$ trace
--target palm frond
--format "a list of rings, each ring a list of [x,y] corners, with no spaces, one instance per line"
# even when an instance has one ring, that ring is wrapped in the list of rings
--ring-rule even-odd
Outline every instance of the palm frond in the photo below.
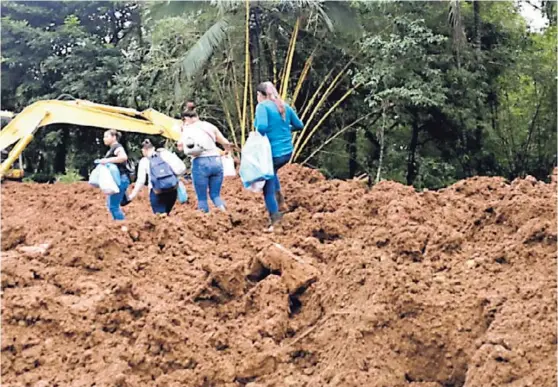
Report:
[[[209,3],[214,6],[218,9],[220,15],[224,15],[229,12],[235,10],[244,3],[240,0],[211,0]]]
[[[223,18],[217,22],[205,32],[185,54],[178,60],[176,65],[180,68],[180,77],[187,80],[190,79],[198,73],[205,65],[211,57],[215,49],[221,45],[227,34],[227,30],[229,23],[227,19]]]
[[[329,31],[332,32],[334,31],[334,24],[332,20],[328,14],[321,5],[317,5],[319,6],[316,6],[316,10],[318,13],[322,21],[326,26]]]
[[[362,23],[358,19],[358,14],[353,6],[351,6],[351,2],[345,1],[326,1],[323,6],[323,10],[331,22],[334,30],[344,32],[353,35],[360,35],[363,31]]]

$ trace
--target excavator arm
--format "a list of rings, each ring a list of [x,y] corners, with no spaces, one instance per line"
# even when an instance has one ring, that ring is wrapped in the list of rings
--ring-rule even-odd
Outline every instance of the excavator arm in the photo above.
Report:
[[[178,141],[180,137],[180,121],[151,109],[140,112],[133,109],[98,104],[83,100],[64,101],[54,100],[47,100],[34,103],[15,116],[12,120],[0,133],[0,151],[12,145],[16,144],[2,163],[0,169],[0,177],[4,176],[14,162],[21,154],[25,148],[32,140],[36,131],[40,128],[48,125],[61,123],[105,129],[115,129],[120,131],[140,133],[151,135],[160,135],[171,140]]]

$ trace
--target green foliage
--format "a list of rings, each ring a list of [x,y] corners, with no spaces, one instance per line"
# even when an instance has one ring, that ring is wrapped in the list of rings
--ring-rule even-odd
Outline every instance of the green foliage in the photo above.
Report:
[[[424,20],[410,20],[404,17],[395,17],[392,21],[392,31],[388,36],[376,35],[365,36],[361,44],[363,54],[368,61],[367,65],[355,74],[353,82],[357,84],[362,84],[370,91],[365,100],[372,107],[378,107],[387,100],[404,106],[415,107],[441,106],[445,100],[445,87],[443,83],[441,70],[435,67],[435,60],[439,52],[436,48],[447,39],[443,36],[434,34],[425,24]]]
[[[54,183],[56,180],[56,176],[48,173],[35,173],[29,176],[25,177],[24,177],[23,181],[29,183],[29,182],[40,183]]]
[[[78,182],[84,180],[83,176],[80,175],[78,170],[71,168],[65,170],[67,171],[63,174],[57,174],[56,177],[56,181],[60,183],[65,183],[65,184]]]
[[[543,0],[541,7],[550,25],[539,33],[529,32],[516,2],[433,2],[384,1],[380,2],[352,2],[309,0],[250,2],[250,23],[245,25],[245,1],[186,2],[166,1],[135,3],[111,1],[66,2],[2,2],[1,56],[1,108],[17,112],[32,102],[65,94],[102,103],[142,109],[153,108],[176,117],[188,99],[196,102],[202,117],[217,125],[229,138],[238,127],[242,116],[237,104],[243,96],[245,35],[248,26],[252,91],[258,81],[281,79],[289,42],[297,18],[301,21],[289,84],[294,87],[310,55],[313,63],[293,106],[301,113],[331,70],[335,74],[350,62],[349,70],[312,120],[313,125],[354,85],[360,85],[323,123],[300,157],[330,177],[350,178],[364,174],[395,180],[422,188],[439,188],[473,175],[503,175],[509,178],[530,174],[545,179],[556,160],[556,2]],[[38,181],[71,181],[89,173],[93,160],[105,154],[101,130],[60,125],[42,129],[24,153],[27,175]],[[140,158],[138,147],[144,136],[128,133],[123,140],[132,158]]]

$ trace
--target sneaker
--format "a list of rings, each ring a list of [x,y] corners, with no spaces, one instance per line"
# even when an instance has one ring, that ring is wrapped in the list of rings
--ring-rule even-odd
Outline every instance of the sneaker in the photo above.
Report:
[[[269,232],[273,232],[276,225],[279,224],[283,217],[283,215],[281,212],[277,212],[277,213],[271,215],[270,218],[270,225],[266,231]]]

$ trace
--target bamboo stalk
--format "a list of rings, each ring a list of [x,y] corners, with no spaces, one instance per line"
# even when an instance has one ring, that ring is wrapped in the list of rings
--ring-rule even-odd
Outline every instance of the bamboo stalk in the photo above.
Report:
[[[295,106],[294,105],[297,99],[301,89],[303,83],[306,79],[310,69],[313,62],[314,52],[313,52],[306,61],[294,91],[293,96],[291,100],[291,105]]]
[[[233,139],[234,145],[238,146],[235,129],[232,123],[232,121],[229,108],[228,107],[221,88],[214,76],[211,76],[212,83],[216,89],[216,91],[222,106],[225,114],[225,118]]]
[[[306,61],[302,72],[295,88],[291,102],[291,106],[295,107],[294,106],[295,103],[302,88],[302,84],[306,79],[312,64],[315,51],[314,51]],[[293,141],[295,141],[298,133],[294,133],[293,136]]]
[[[234,124],[233,126],[232,116],[229,107],[226,103],[226,100],[223,94],[221,92],[220,96],[226,121],[232,136],[233,142],[236,146],[238,146],[238,142],[236,130]]]
[[[240,103],[240,97],[238,91],[238,86],[237,88],[238,83],[236,81],[235,84],[233,86],[233,90],[235,94],[235,105],[239,122],[241,128],[242,124],[242,113]]]
[[[303,110],[301,117],[301,120],[305,121],[304,120],[311,106],[313,105],[314,101],[320,93],[322,88],[326,85],[328,80],[333,73],[334,69],[332,69],[325,77],[322,81],[318,88],[312,96],[310,100],[306,106]]]
[[[244,144],[246,125],[247,103],[248,86],[249,84],[250,62],[249,39],[249,27],[250,5],[250,0],[246,0],[246,8],[245,31],[245,69],[244,90],[242,111],[241,134],[241,140],[243,146]]]
[[[272,39],[269,43],[270,53],[272,65],[273,77],[273,85],[277,85],[277,68],[276,47],[276,41]],[[268,27],[267,36],[271,36],[272,35],[271,31],[271,27],[272,26]]]
[[[278,77],[277,76],[277,66],[276,53],[275,46],[272,46],[271,53],[272,62],[273,66],[273,82],[276,86]]]
[[[310,126],[310,123],[321,107],[325,102],[333,90],[338,84],[352,62],[352,59],[337,75],[326,90],[323,95],[315,106],[308,120],[302,119],[305,123],[305,127],[297,138],[295,145],[295,149],[299,147],[301,141]],[[317,96],[318,92],[316,92],[312,99]]]
[[[357,124],[361,121],[369,117],[373,114],[377,114],[377,112],[372,112],[374,113],[369,113],[362,117],[361,117],[354,121],[349,125],[348,125],[341,129],[339,131],[329,138],[308,156],[301,164],[302,165],[306,164],[309,160],[310,160],[326,146],[330,143],[336,138],[338,137]]]
[[[307,137],[306,137],[301,146],[295,148],[293,154],[295,154],[293,161],[296,161],[302,151],[310,139],[315,133],[317,130],[327,118],[344,100],[349,97],[359,85],[356,86],[347,91],[328,111],[316,125],[311,131]]]
[[[297,18],[293,32],[289,43],[289,47],[286,65],[284,74],[283,74],[280,91],[280,95],[283,100],[285,100],[287,95],[288,88],[290,75],[296,44],[299,28],[300,22],[300,18]]]
[[[232,87],[232,91],[234,92],[235,100],[235,104],[239,121],[240,126],[242,126],[242,113],[240,105],[240,97],[238,91],[238,80],[236,74],[234,63],[232,64],[234,65],[230,66],[232,74],[232,81],[231,79]],[[230,42],[230,36],[229,38],[229,44],[232,48],[232,46]]]
[[[337,75],[332,81],[331,83],[324,93],[322,97],[315,106],[309,118],[306,122],[306,124],[309,124],[332,92],[337,86],[348,69],[348,67],[353,63],[351,59],[345,66]]]
[[[254,129],[253,125],[251,124],[254,117],[254,106],[253,89],[253,85],[251,80],[249,83],[249,92],[250,110],[251,114],[248,118],[248,128],[251,128],[251,131],[255,130]],[[250,78],[252,81],[252,78],[251,67],[249,68],[250,72]]]

